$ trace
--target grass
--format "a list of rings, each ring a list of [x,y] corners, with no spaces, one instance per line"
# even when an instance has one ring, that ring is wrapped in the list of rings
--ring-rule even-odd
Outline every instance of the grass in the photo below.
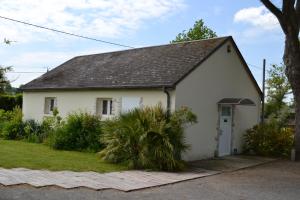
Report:
[[[96,153],[90,153],[70,151],[62,151],[54,150],[47,146],[42,144],[37,144],[20,141],[0,140],[0,167],[7,168],[15,168],[19,167],[31,169],[44,169],[54,171],[64,170],[77,171],[85,171],[106,172],[126,170],[126,166],[119,165],[107,163],[99,158]]]

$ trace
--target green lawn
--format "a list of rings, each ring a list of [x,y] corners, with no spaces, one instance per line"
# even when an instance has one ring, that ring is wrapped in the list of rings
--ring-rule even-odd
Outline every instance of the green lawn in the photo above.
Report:
[[[45,145],[41,144],[36,144],[19,141],[0,140],[0,167],[7,168],[13,168],[20,167],[32,169],[44,169],[56,171],[59,170],[84,171],[107,172],[125,170],[126,168],[125,166],[107,163],[99,159],[95,153],[87,153],[71,151],[62,151],[54,150]]]

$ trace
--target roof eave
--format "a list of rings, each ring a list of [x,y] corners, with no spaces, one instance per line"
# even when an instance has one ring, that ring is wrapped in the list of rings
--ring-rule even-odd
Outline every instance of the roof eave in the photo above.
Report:
[[[99,87],[64,87],[60,88],[56,87],[50,88],[21,88],[21,91],[26,92],[32,92],[51,91],[72,91],[76,90],[80,91],[89,90],[117,90],[136,89],[140,89],[138,90],[147,89],[155,89],[159,90],[164,89],[171,89],[171,90],[175,88],[173,85],[155,85],[151,86],[117,86]]]

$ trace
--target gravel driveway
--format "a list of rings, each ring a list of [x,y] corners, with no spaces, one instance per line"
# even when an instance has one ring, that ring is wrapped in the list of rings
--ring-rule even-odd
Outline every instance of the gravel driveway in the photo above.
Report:
[[[170,185],[131,192],[123,192],[112,190],[95,191],[83,188],[68,190],[55,187],[35,188],[28,186],[20,186],[6,187],[0,186],[0,199],[41,199],[45,200],[56,199],[72,200],[99,199],[126,199],[135,200],[146,199],[178,199],[182,200],[185,199],[226,200],[244,200],[248,199],[279,200],[300,200],[300,162],[296,163],[287,161],[277,161],[266,164],[233,172],[228,172],[216,175]]]

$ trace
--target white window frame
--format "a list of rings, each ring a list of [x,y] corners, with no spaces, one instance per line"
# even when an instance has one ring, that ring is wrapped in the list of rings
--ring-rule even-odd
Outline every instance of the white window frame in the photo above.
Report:
[[[100,116],[101,117],[108,118],[112,116],[114,116],[114,111],[113,113],[114,107],[113,109],[114,103],[112,98],[97,98],[96,103],[96,114]],[[107,102],[106,109],[106,113],[104,113],[104,102]]]
[[[44,104],[44,114],[49,115],[53,114],[54,109],[57,108],[57,98],[55,97],[45,97]]]

